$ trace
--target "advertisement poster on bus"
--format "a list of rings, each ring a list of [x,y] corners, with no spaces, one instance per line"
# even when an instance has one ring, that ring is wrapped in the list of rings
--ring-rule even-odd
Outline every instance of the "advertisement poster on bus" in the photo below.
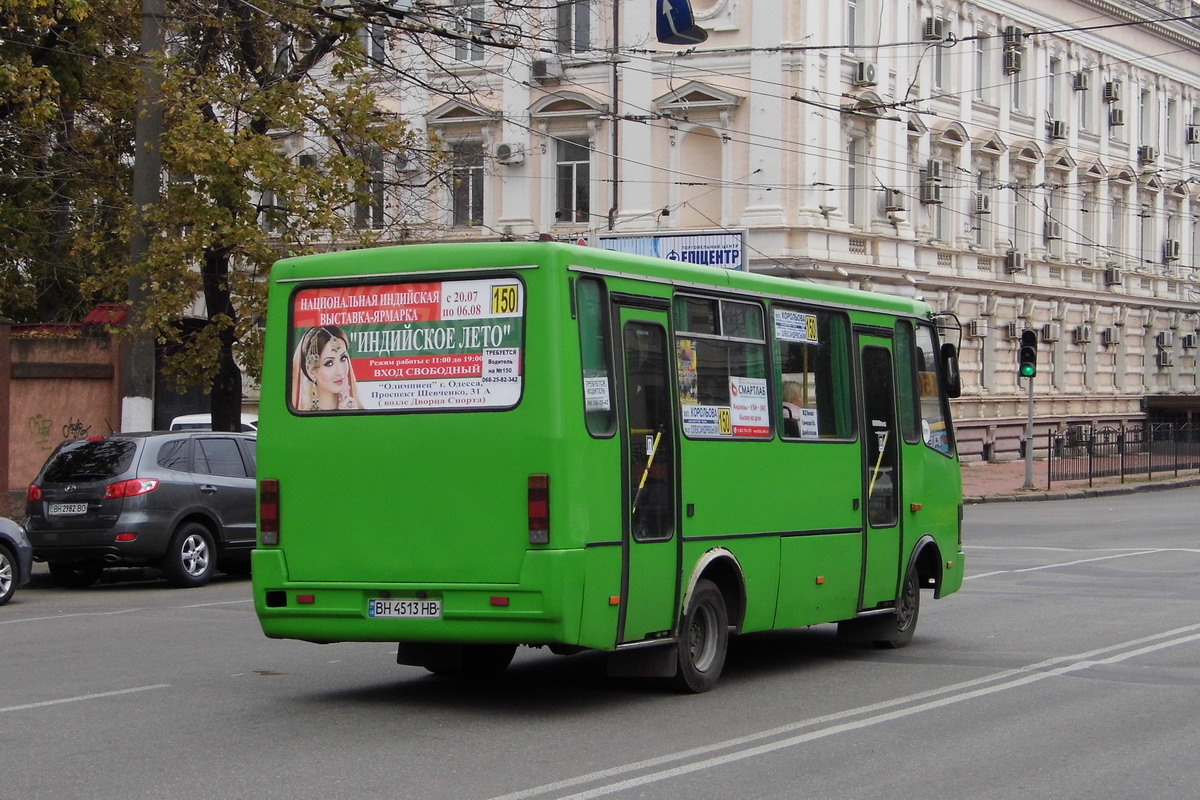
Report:
[[[321,413],[372,410],[426,410],[512,407],[520,399],[523,376],[522,348],[523,336],[524,288],[513,278],[311,288],[300,290],[293,298],[291,338],[291,401],[295,411]]]

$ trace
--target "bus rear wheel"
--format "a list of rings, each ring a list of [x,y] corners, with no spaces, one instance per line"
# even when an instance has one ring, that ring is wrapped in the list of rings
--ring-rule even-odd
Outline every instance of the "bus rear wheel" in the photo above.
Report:
[[[715,686],[720,676],[726,657],[729,633],[727,607],[720,589],[709,580],[699,580],[690,600],[680,628],[677,644],[677,654],[678,666],[674,681],[677,688],[682,691],[697,693],[709,691]]]

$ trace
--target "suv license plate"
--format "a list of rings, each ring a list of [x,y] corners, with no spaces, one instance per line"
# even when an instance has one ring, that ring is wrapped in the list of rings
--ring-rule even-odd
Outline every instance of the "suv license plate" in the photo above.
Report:
[[[48,513],[55,516],[76,515],[82,515],[88,512],[88,503],[54,503],[49,506]]]
[[[440,599],[368,599],[368,616],[374,618],[417,618],[434,619],[441,618],[442,612]]]

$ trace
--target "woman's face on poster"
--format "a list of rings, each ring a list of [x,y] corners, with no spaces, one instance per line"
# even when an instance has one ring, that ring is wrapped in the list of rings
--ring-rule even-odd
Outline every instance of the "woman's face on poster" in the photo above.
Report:
[[[344,340],[332,337],[322,350],[316,366],[312,371],[311,377],[319,389],[335,395],[342,395],[350,390],[349,380],[350,366],[350,360],[347,346]]]

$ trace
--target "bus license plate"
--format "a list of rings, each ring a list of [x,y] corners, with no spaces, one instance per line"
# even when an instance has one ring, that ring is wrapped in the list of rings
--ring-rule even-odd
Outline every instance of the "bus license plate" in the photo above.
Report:
[[[368,599],[368,616],[374,618],[415,618],[434,619],[441,618],[441,601],[437,599]]]
[[[82,515],[88,512],[88,503],[54,503],[49,506],[48,513],[55,516],[66,515]]]

